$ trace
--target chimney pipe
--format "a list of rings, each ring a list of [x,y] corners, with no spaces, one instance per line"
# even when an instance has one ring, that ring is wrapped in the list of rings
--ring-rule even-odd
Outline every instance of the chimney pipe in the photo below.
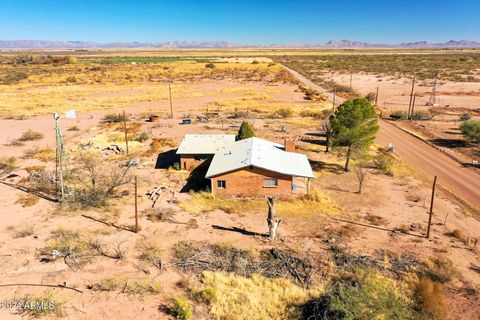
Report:
[[[284,147],[286,152],[295,152],[295,148],[296,148],[295,144],[295,140],[290,140],[286,138],[284,140]]]

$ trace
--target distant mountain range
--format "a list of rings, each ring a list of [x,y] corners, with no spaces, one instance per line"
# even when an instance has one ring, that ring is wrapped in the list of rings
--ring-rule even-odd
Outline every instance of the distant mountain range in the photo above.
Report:
[[[152,42],[121,42],[103,43],[79,41],[63,41],[41,40],[0,40],[0,49],[91,49],[96,48],[101,49],[124,48],[157,48],[172,49],[177,48],[181,49],[196,48],[480,48],[480,42],[468,40],[452,40],[442,43],[432,43],[425,41],[411,42],[396,44],[379,44],[348,40],[329,41],[323,44],[280,44],[258,45],[243,45],[235,44],[223,41],[204,41],[198,42],[194,41]]]

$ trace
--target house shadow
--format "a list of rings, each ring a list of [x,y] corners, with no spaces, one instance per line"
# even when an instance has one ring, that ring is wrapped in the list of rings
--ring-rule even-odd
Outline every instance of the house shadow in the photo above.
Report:
[[[231,228],[216,225],[212,225],[212,228],[218,230],[226,231],[235,232],[242,234],[242,235],[253,236],[268,237],[269,235],[264,233],[260,233],[247,230],[242,228],[234,227],[229,227]]]
[[[190,173],[187,179],[187,182],[180,191],[183,193],[193,191],[197,192],[207,190],[210,186],[210,180],[205,177],[211,162],[211,160],[206,160],[198,166],[193,169]]]
[[[326,140],[324,139],[320,140],[314,139],[303,139],[300,141],[316,145],[322,146],[326,146]]]
[[[176,153],[177,149],[172,149],[158,154],[155,166],[155,169],[168,169],[171,165],[172,167],[175,162],[178,162],[179,158],[177,154]]]
[[[322,161],[315,160],[309,159],[309,161],[313,171],[327,171],[333,173],[337,173],[344,172],[344,167],[338,164],[327,163]]]

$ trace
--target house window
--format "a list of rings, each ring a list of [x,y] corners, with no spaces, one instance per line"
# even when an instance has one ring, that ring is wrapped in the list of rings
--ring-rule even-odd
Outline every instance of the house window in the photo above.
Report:
[[[218,180],[217,183],[217,187],[220,189],[226,189],[226,181],[224,180]]]
[[[272,178],[268,178],[264,179],[264,187],[270,188],[274,188],[278,186],[278,179]]]

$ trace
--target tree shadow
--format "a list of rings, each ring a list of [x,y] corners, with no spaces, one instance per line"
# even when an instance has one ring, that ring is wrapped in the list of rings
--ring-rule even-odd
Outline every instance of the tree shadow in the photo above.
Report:
[[[337,173],[344,172],[344,167],[338,164],[327,163],[322,161],[315,160],[309,159],[309,161],[313,171],[321,171],[319,170],[327,171],[333,173]]]
[[[176,153],[177,149],[172,149],[158,154],[155,166],[155,169],[167,169],[171,166],[176,162],[179,161],[179,157]]]
[[[216,225],[212,225],[212,228],[218,230],[234,232],[240,233],[240,234],[249,236],[253,236],[268,237],[269,235],[264,233],[260,233],[247,230],[243,228],[232,227],[230,228]]]
[[[187,182],[180,191],[182,193],[193,191],[197,192],[207,190],[210,186],[210,180],[205,177],[211,162],[211,159],[205,161],[193,169],[190,173],[188,179],[187,177]]]
[[[470,143],[464,140],[460,139],[448,139],[436,138],[438,139],[434,139],[428,140],[432,143],[436,145],[441,147],[454,148],[461,148],[470,147],[471,145]]]

